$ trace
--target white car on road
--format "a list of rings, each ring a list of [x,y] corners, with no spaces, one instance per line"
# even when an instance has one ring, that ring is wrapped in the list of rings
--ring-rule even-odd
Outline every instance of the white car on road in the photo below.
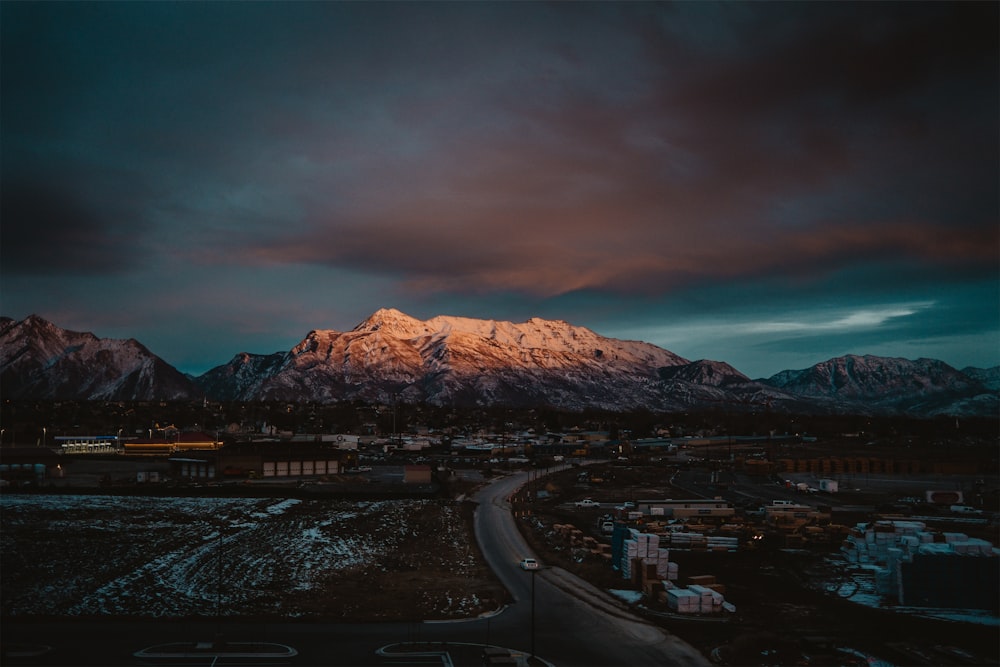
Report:
[[[596,502],[589,498],[578,501],[575,502],[575,506],[578,507],[587,508],[600,507],[600,503]]]
[[[525,558],[520,561],[519,565],[522,569],[527,570],[535,570],[539,569],[539,565],[535,558]]]

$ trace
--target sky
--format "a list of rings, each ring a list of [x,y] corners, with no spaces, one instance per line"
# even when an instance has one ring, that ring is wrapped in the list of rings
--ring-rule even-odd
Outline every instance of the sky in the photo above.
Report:
[[[997,3],[309,2],[3,2],[0,9],[0,314],[19,320],[35,313],[66,329],[137,340],[181,371],[199,374],[244,353],[288,351],[314,329],[350,330],[380,308],[395,308],[420,319],[447,315],[521,322],[533,317],[562,320],[606,336],[651,342],[689,359],[726,361],[753,379],[851,354],[940,359],[958,368],[1000,365],[1000,7]]]

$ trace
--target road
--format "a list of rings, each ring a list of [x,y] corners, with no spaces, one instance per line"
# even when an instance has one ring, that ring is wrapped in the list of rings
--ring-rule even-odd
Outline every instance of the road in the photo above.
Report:
[[[507,498],[528,480],[528,472],[505,477],[482,488],[473,498],[480,504],[476,514],[476,534],[487,560],[511,594],[513,602],[498,613],[485,618],[445,623],[381,623],[357,624],[302,622],[241,622],[92,620],[4,622],[2,643],[45,644],[55,648],[47,654],[33,660],[5,659],[3,665],[136,665],[131,653],[152,644],[211,639],[219,631],[230,641],[262,641],[282,643],[295,647],[300,654],[288,664],[299,666],[354,665],[383,665],[387,662],[374,652],[385,645],[401,642],[436,642],[493,644],[535,654],[557,667],[603,667],[613,665],[710,665],[696,649],[629,612],[624,604],[559,568],[544,568],[534,574],[519,569],[518,561],[530,553],[510,513]],[[471,663],[455,660],[455,667],[470,667]]]
[[[521,570],[516,563],[523,557],[537,557],[528,549],[517,528],[505,500],[527,480],[528,472],[509,477],[483,488],[475,498],[479,503],[476,520],[477,537],[491,567],[516,600],[507,611],[491,620],[494,636],[504,638],[500,643],[531,653],[532,584],[534,588],[534,640],[537,654],[557,665],[587,666],[625,665],[710,664],[697,650],[629,612],[622,603],[562,570],[546,567],[534,574]]]

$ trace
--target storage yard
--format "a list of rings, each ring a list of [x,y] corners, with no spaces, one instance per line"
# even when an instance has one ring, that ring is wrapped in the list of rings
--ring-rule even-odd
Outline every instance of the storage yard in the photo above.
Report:
[[[515,499],[524,530],[543,563],[559,565],[609,590],[636,591],[635,609],[696,646],[720,664],[873,664],[894,665],[997,664],[1000,641],[997,575],[1000,570],[996,523],[982,516],[970,522],[946,506],[940,509],[917,505],[914,511],[940,512],[930,519],[883,515],[875,507],[889,510],[895,494],[853,493],[853,485],[840,496],[807,491],[766,478],[740,479],[739,494],[759,486],[761,497],[722,512],[712,496],[715,481],[709,472],[678,473],[674,467],[629,466],[618,462],[559,473]],[[582,495],[599,502],[595,508],[577,508],[573,502]],[[689,492],[696,477],[705,478],[704,496]],[[792,489],[788,499],[768,498]],[[669,507],[683,508],[679,515],[675,517]],[[672,496],[670,501],[647,500]]]

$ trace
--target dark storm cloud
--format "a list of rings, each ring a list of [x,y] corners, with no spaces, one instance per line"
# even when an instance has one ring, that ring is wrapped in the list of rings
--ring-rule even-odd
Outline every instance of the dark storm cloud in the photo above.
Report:
[[[761,192],[796,197],[796,186],[837,187],[847,197],[841,206],[875,219],[888,212],[939,216],[961,214],[956,222],[994,225],[996,218],[996,118],[998,111],[996,6],[984,3],[825,3],[820,5],[761,5],[743,31],[737,55],[725,51],[722,58],[704,50],[676,58],[686,67],[675,67],[660,89],[662,112],[682,114],[690,148],[706,157],[703,162],[719,182],[731,182],[738,191],[754,187]],[[646,39],[652,52],[669,41],[657,34]],[[844,180],[854,184],[851,190],[840,184]]]
[[[119,274],[132,268],[141,260],[128,226],[103,218],[104,212],[77,194],[56,183],[29,183],[5,182],[0,193],[0,264],[6,274]]]
[[[777,7],[764,5],[721,55],[688,47],[664,32],[639,31],[645,53],[674,55],[610,69],[618,85],[593,91],[585,73],[606,50],[589,52],[569,37],[555,49],[529,45],[547,56],[549,85],[536,88],[528,75],[513,90],[501,85],[480,90],[501,122],[487,134],[458,122],[441,135],[429,113],[410,115],[412,134],[436,142],[434,162],[422,162],[422,150],[368,167],[373,181],[393,185],[377,202],[357,200],[349,213],[312,217],[313,230],[298,238],[272,239],[255,255],[283,262],[325,262],[391,272],[421,288],[519,289],[551,294],[589,287],[625,291],[667,289],[692,281],[829,270],[859,262],[903,257],[949,264],[977,264],[984,270],[996,269],[996,163],[988,140],[995,135],[995,38],[981,25],[996,8],[960,7],[830,9],[830,20],[815,20],[828,7]],[[459,96],[439,110],[447,119],[465,110],[482,112],[475,99]],[[400,109],[425,108],[416,94],[402,98]]]
[[[637,338],[647,317],[659,321],[683,314],[711,329],[725,312],[739,316],[749,331],[765,332],[784,308],[806,323],[815,307],[820,337],[925,322],[998,272],[998,4],[978,3],[15,3],[1,3],[3,262],[5,301],[17,310],[85,313],[87,293],[114,292],[130,317],[161,332],[172,319],[220,323],[228,336],[264,335],[261,323],[276,315],[302,329],[354,325],[378,306],[510,319],[541,315],[586,325],[630,323]],[[668,346],[700,337],[672,327],[652,342]],[[997,305],[984,303],[980,322],[996,331]],[[907,314],[891,320],[865,319],[876,308]],[[123,271],[130,280],[100,283],[102,271]],[[57,278],[70,273],[85,278],[59,291]]]

